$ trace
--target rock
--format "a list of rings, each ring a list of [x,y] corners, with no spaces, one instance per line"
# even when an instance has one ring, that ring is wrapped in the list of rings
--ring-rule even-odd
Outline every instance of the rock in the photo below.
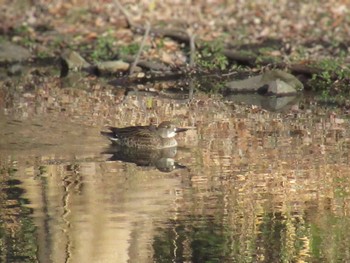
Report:
[[[261,86],[262,87],[264,85],[262,82],[262,75],[258,75],[260,76],[254,76],[247,79],[241,80],[232,81],[227,83],[226,86],[229,91],[241,93],[239,92],[257,92]]]
[[[63,64],[62,66],[64,67],[68,67],[68,69],[76,70],[78,69],[90,67],[90,64],[82,57],[77,52],[69,50],[65,50],[61,55],[61,59]]]
[[[278,79],[267,84],[268,86],[267,94],[277,95],[282,96],[286,96],[292,94],[293,96],[296,92],[296,89],[293,87],[288,83],[282,80]]]
[[[262,75],[262,83],[267,84],[272,82],[276,80],[280,80],[284,82],[296,90],[299,91],[303,90],[303,84],[293,75],[281,70],[270,70],[272,71],[268,71],[263,74]]]
[[[14,62],[23,61],[29,59],[31,55],[29,51],[26,49],[18,45],[12,43],[8,41],[0,41],[0,62]]]
[[[165,63],[153,61],[139,60],[137,64],[137,66],[150,70],[156,71],[160,71],[162,72],[171,70],[171,68],[164,64]],[[120,57],[123,59],[123,60],[131,64],[135,61],[135,58],[132,56],[126,56],[128,55]]]
[[[139,79],[147,77],[146,76],[146,74],[144,72],[140,72],[136,74],[136,78],[140,78]]]
[[[121,60],[116,60],[118,61],[106,61],[97,63],[96,65],[99,71],[109,73],[121,72],[120,71],[124,72],[128,70],[130,65],[127,63]]]
[[[225,92],[233,92],[237,93],[252,92],[258,92],[259,94],[272,95],[282,96],[293,95],[299,91],[303,90],[303,85],[297,78],[290,74],[286,72],[279,70],[272,70],[260,75],[251,77],[247,79],[243,80],[232,81],[227,83]]]
[[[7,70],[9,76],[17,76],[21,75],[21,74],[23,70],[23,66],[20,64],[12,64],[14,65],[10,65]]]

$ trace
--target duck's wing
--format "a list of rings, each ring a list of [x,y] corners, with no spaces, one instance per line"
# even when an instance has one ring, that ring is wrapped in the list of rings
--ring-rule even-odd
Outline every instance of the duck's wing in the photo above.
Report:
[[[155,126],[134,126],[130,127],[120,128],[110,127],[111,132],[110,133],[114,135],[112,136],[107,136],[113,141],[115,141],[122,144],[126,144],[131,147],[141,148],[145,146],[146,147],[150,147],[155,146],[158,142],[159,144],[159,137],[154,135],[153,131],[154,133]]]
[[[109,131],[100,131],[101,135],[108,137],[109,139],[113,141],[117,141],[120,137],[125,137],[124,135],[128,133],[127,130],[131,127],[121,128],[113,127],[109,126],[111,127],[107,127]]]
[[[133,137],[137,137],[141,136],[142,137],[147,136],[145,137],[150,136],[150,131],[152,131],[153,127],[154,126],[132,126],[128,127],[121,128],[113,127],[108,127],[110,131],[114,134],[115,137],[126,138]]]

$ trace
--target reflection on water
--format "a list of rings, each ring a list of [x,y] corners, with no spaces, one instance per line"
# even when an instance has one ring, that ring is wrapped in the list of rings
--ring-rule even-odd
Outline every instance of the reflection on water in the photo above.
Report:
[[[134,163],[139,166],[146,167],[154,167],[163,172],[170,172],[176,169],[186,168],[186,166],[180,164],[174,160],[178,150],[177,147],[173,147],[161,149],[144,149],[124,147],[120,147],[116,145],[112,145],[102,154],[108,154],[112,156],[107,160],[112,161],[118,161]]]
[[[9,103],[1,105],[0,126],[0,204],[1,262],[123,262],[350,262],[350,239],[346,232],[350,226],[349,187],[350,183],[349,152],[350,127],[348,119],[339,110],[316,107],[304,100],[298,101],[301,111],[295,106],[285,113],[271,113],[252,106],[226,104],[219,99],[200,94],[189,104],[178,104],[162,98],[132,97],[118,105],[118,95],[114,90],[96,88],[93,92],[64,89],[39,89],[27,94],[15,95]],[[169,152],[129,152],[109,148],[109,142],[99,134],[105,125],[122,126],[148,124],[150,119],[155,117],[160,121],[171,119],[182,126],[196,125],[198,129],[179,135],[179,148]]]

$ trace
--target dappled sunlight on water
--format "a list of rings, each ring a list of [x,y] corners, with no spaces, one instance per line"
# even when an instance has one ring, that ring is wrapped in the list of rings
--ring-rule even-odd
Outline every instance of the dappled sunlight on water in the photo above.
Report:
[[[279,262],[349,261],[350,241],[346,234],[350,224],[349,119],[340,110],[317,107],[305,99],[299,101],[296,107],[285,112],[270,112],[251,106],[225,103],[218,97],[197,93],[192,102],[181,104],[168,99],[144,96],[131,96],[123,101],[119,91],[97,86],[92,92],[70,89],[53,89],[45,86],[30,92],[16,95],[1,105],[0,125],[1,199],[1,224],[4,256],[9,260],[27,262],[36,259],[42,262]],[[171,119],[180,126],[196,126],[196,130],[178,135],[179,147],[166,161],[179,164],[163,170],[155,165],[157,159],[142,166],[134,161],[128,162],[117,160],[108,152],[109,142],[99,134],[107,125],[121,126],[142,125]]]

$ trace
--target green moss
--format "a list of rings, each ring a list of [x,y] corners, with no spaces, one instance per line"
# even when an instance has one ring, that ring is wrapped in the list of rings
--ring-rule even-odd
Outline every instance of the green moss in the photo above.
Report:
[[[14,34],[17,35],[23,35],[29,33],[30,29],[28,25],[21,25],[15,28],[14,29]]]
[[[98,38],[97,39],[95,44],[94,49],[91,55],[92,59],[96,61],[99,60],[106,60],[110,59],[111,56],[113,56],[113,50],[112,48],[114,44],[115,39],[112,35],[111,32],[106,32],[108,33],[104,34]]]
[[[128,45],[120,46],[118,49],[118,54],[122,56],[125,55],[136,55],[140,47],[138,43],[132,43]]]
[[[335,59],[331,59],[327,58],[320,61],[317,64],[313,65],[321,70],[321,73],[317,74],[313,74],[310,84],[314,90],[321,91],[324,98],[331,96],[329,95],[334,95],[334,93],[341,94],[345,92],[349,92],[350,73],[350,69],[348,66],[344,66],[344,62],[342,58]]]
[[[196,60],[195,58],[196,65],[203,69],[208,70],[212,70],[217,69],[224,70],[228,67],[228,62],[227,58],[223,54],[224,45],[223,47],[223,41],[219,38],[220,39],[210,42],[206,42],[200,43],[201,48],[200,49],[196,54]]]

